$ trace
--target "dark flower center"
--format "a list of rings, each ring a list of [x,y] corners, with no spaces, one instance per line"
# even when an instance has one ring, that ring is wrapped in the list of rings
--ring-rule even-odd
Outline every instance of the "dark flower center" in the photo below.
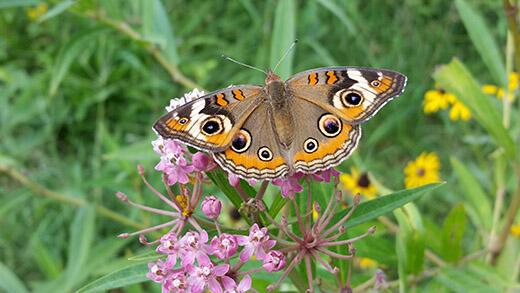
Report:
[[[420,177],[424,176],[425,174],[425,169],[423,168],[419,168],[418,170],[417,168],[416,174]]]
[[[369,187],[370,183],[370,180],[367,173],[362,173],[359,178],[357,184],[360,187],[366,188]]]

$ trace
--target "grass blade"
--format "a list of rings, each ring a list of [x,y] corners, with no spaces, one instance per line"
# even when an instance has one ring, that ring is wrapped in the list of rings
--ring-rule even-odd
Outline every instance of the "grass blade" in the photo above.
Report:
[[[296,6],[294,0],[280,0],[278,3],[276,8],[274,22],[272,39],[271,40],[270,67],[272,70],[280,60],[291,44],[295,40],[296,32]],[[291,50],[285,59],[281,62],[276,71],[279,76],[283,79],[287,79],[292,74],[294,50]]]
[[[504,87],[506,83],[506,69],[501,55],[501,51],[497,45],[482,16],[465,0],[456,0],[455,4],[460,15],[463,23],[473,43],[480,55],[483,61],[491,73],[496,83]]]
[[[23,293],[28,291],[20,279],[7,267],[1,262],[0,263],[0,291],[11,292],[18,292]]]
[[[39,24],[40,23],[41,23],[52,18],[57,16],[65,11],[70,7],[76,3],[76,0],[66,0],[59,3],[49,10],[37,20]]]
[[[465,65],[455,58],[448,64],[442,66],[435,71],[434,75],[434,79],[439,83],[441,87],[456,95],[459,100],[470,109],[475,118],[486,130],[493,138],[498,146],[503,148],[508,158],[513,159],[516,155],[514,142],[507,130],[503,127],[501,117],[497,109],[489,97],[482,92],[479,84],[474,78]]]
[[[158,44],[161,50],[165,55],[169,62],[173,64],[178,64],[179,60],[175,38],[168,15],[166,12],[165,8],[160,0],[154,0],[150,1],[143,1],[142,17],[143,21],[143,32],[147,39]]]
[[[78,293],[90,293],[95,292],[106,291],[112,289],[124,287],[132,284],[141,283],[147,281],[146,273],[148,272],[148,267],[146,263],[140,263],[122,269],[102,277],[88,284],[75,292]]]
[[[462,189],[462,194],[466,199],[470,206],[468,213],[470,215],[471,219],[477,227],[482,227],[488,231],[490,230],[492,216],[491,203],[483,188],[481,186],[478,180],[462,162],[456,158],[452,157],[450,161],[454,171],[458,178]]]

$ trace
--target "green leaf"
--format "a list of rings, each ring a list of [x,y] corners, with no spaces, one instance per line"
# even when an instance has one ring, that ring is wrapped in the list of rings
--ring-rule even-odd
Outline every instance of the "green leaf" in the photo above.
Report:
[[[87,293],[105,291],[112,289],[124,287],[132,284],[141,283],[147,281],[146,273],[148,272],[148,267],[146,263],[142,263],[129,266],[102,277],[88,284],[82,288],[75,292],[80,293]]]
[[[21,293],[28,292],[27,288],[24,285],[20,279],[7,267],[1,262],[0,263],[0,291],[11,292],[19,292]]]
[[[465,27],[468,32],[469,36],[480,55],[484,63],[488,68],[495,80],[495,82],[503,87],[506,85],[506,71],[501,52],[490,31],[482,16],[465,0],[456,0],[455,4]]]
[[[95,209],[91,206],[79,209],[71,226],[68,255],[68,260],[65,272],[66,276],[66,288],[72,288],[80,280],[85,277],[83,274],[83,269],[89,258],[89,253],[94,239],[95,231]]]
[[[282,0],[277,3],[275,14],[273,30],[271,42],[270,67],[273,69],[280,60],[291,44],[295,40],[296,30],[296,6],[294,0]],[[292,49],[282,62],[281,62],[276,71],[279,76],[283,79],[287,79],[292,73],[294,52]]]
[[[269,209],[269,213],[272,218],[275,218],[279,212],[285,205],[288,201],[288,200],[280,195],[279,195],[277,196],[276,196],[272,203],[270,208]]]
[[[458,261],[463,254],[462,245],[462,238],[464,233],[465,227],[465,214],[464,203],[459,203],[461,204],[455,205],[446,218],[444,222],[442,234],[442,247],[441,252],[444,259],[450,262],[454,262]]]
[[[49,10],[43,15],[39,18],[38,17],[38,22],[41,23],[58,15],[64,12],[65,11],[70,7],[76,3],[76,0],[65,0],[56,5]]]
[[[142,4],[143,34],[145,35],[145,39],[157,43],[169,62],[173,64],[178,64],[179,60],[175,38],[168,15],[165,8],[160,0],[153,0],[151,1],[143,1]]]
[[[450,157],[450,162],[458,178],[462,191],[462,195],[470,206],[468,209],[468,213],[473,223],[478,227],[482,227],[487,231],[489,231],[491,227],[492,217],[491,203],[488,196],[486,194],[479,181],[464,164],[454,157]]]
[[[68,71],[71,65],[76,59],[79,54],[83,52],[88,43],[91,43],[93,38],[97,37],[101,33],[106,31],[106,29],[95,28],[95,29],[86,30],[67,42],[67,44],[60,52],[55,63],[49,89],[49,95],[54,96],[57,92],[60,85]]]
[[[435,71],[434,75],[434,79],[439,83],[441,87],[456,95],[459,100],[470,109],[478,123],[482,125],[493,138],[498,146],[502,147],[509,158],[513,160],[516,154],[513,140],[507,130],[503,127],[501,117],[499,112],[488,96],[482,92],[479,84],[474,78],[467,68],[459,60],[455,58],[448,64],[442,66]]]
[[[388,213],[418,198],[428,192],[444,184],[445,183],[434,183],[413,189],[409,189],[398,191],[394,193],[383,196],[377,198],[360,204],[356,209],[350,218],[344,225],[345,228],[353,227]],[[332,223],[339,221],[350,209],[348,209],[335,216]]]
[[[345,27],[349,33],[353,35],[358,33],[358,31],[355,26],[349,18],[345,14],[343,9],[336,4],[333,0],[318,0],[317,2],[319,3],[325,8],[338,18]]]
[[[503,292],[499,287],[495,286],[491,286],[483,282],[482,278],[473,274],[464,268],[457,269],[450,266],[447,266],[442,269],[440,273],[436,278],[438,280],[447,287],[453,292],[465,293],[468,292],[480,292],[484,293]]]
[[[399,232],[396,238],[396,244],[398,255],[398,265],[402,266],[406,274],[419,274],[423,269],[424,261],[425,239],[425,232],[420,213],[416,206],[412,203],[409,203],[402,208],[394,211],[394,214],[399,224]]]

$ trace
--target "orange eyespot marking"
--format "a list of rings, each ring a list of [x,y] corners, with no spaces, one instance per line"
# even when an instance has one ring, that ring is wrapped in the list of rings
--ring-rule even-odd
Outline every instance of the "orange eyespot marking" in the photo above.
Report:
[[[338,81],[338,77],[336,75],[334,71],[328,71],[326,72],[327,78],[326,83],[329,84],[333,84],[337,82]]]
[[[242,91],[240,89],[236,89],[232,91],[233,97],[238,100],[241,101],[245,98]]]
[[[316,85],[318,82],[318,73],[312,73],[308,75],[308,84],[312,85]]]
[[[174,127],[176,123],[176,122],[173,118],[169,118],[165,123],[169,128],[174,128]]]
[[[220,106],[224,107],[228,105],[230,103],[225,99],[225,95],[222,93],[216,95],[216,103]]]

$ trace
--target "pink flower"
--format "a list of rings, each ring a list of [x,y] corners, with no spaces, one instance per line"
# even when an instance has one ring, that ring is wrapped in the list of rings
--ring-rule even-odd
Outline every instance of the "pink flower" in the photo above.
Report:
[[[189,284],[184,270],[180,269],[181,270],[176,270],[174,271],[163,281],[162,286],[162,292],[166,292],[183,293],[188,291]]]
[[[266,252],[272,248],[276,244],[276,240],[270,240],[268,233],[267,228],[263,227],[261,230],[256,223],[250,228],[249,236],[237,236],[237,240],[239,245],[244,247],[240,255],[240,261],[245,262],[250,259],[253,254],[255,254],[257,259],[263,260],[266,255]]]
[[[180,245],[178,241],[177,236],[171,231],[161,237],[160,240],[160,245],[156,248],[156,252],[168,255],[168,260],[171,264],[172,266],[175,265],[177,258],[179,255],[180,249]]]
[[[200,234],[192,231],[188,231],[181,239],[180,242],[181,251],[180,249],[181,261],[181,266],[186,267],[187,265],[191,265],[197,260],[199,264],[209,262],[210,260],[207,254],[208,247],[207,243],[208,239],[208,234],[204,231],[200,232]]]
[[[164,261],[159,259],[156,263],[149,263],[148,265],[149,271],[146,276],[153,281],[157,283],[161,283],[166,279],[169,274],[171,270],[172,265],[168,262],[164,262]]]
[[[191,286],[191,292],[195,293],[199,293],[203,292],[206,287],[210,292],[215,293],[223,293],[222,287],[216,278],[224,276],[228,272],[230,267],[228,264],[224,264],[216,266],[208,260],[207,262],[202,262],[198,268],[192,265],[187,265],[187,271],[189,274],[189,279]]]
[[[213,170],[216,166],[216,163],[209,156],[202,152],[198,152],[192,155],[192,164],[197,171],[201,172],[205,172]]]
[[[214,196],[206,196],[201,205],[201,209],[204,214],[209,218],[212,219],[217,219],[220,214],[222,206],[222,204],[220,200]]]
[[[222,233],[221,235],[215,237],[211,240],[210,253],[216,256],[220,259],[228,259],[236,253],[238,248],[237,240],[235,236],[226,233]]]
[[[251,285],[252,281],[250,276],[249,275],[245,275],[237,286],[236,282],[233,279],[227,276],[222,276],[221,280],[224,288],[224,293],[241,293],[249,291],[251,289]]]
[[[155,152],[161,156],[165,155],[169,155],[173,157],[178,157],[182,156],[185,151],[185,147],[179,140],[164,139],[160,137],[156,140],[152,141],[152,145]]]
[[[161,160],[155,167],[156,170],[161,171],[165,174],[167,178],[167,182],[169,185],[173,185],[177,183],[185,184],[189,182],[189,178],[188,174],[194,171],[194,167],[191,165],[189,165],[184,157],[178,157],[177,159],[171,158],[167,155],[161,156]]]
[[[282,252],[275,250],[269,252],[263,260],[263,264],[262,267],[268,272],[275,272],[279,271],[284,268],[286,262],[284,254]]]
[[[325,170],[317,172],[313,174],[312,175],[313,179],[319,182],[330,182],[332,177],[340,176],[339,175],[340,173],[336,170],[334,168],[330,168]]]
[[[283,197],[293,197],[295,193],[299,193],[299,192],[303,191],[303,186],[299,184],[298,180],[304,176],[303,173],[295,173],[295,174],[291,176],[286,179],[276,179],[272,181],[273,185],[280,186],[281,188],[281,193]]]

